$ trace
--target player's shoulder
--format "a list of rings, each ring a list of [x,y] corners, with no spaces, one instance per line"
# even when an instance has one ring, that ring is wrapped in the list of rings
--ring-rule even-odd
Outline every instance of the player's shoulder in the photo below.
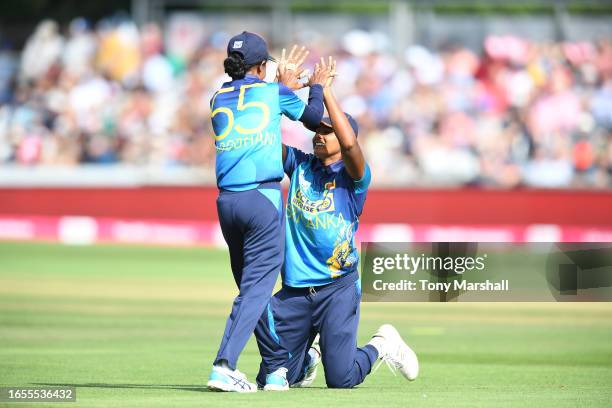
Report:
[[[227,93],[236,90],[235,86],[233,86],[231,81],[229,82],[224,82],[212,95],[209,102],[212,104],[212,102],[216,100],[219,95]]]
[[[316,158],[313,153],[307,153],[303,151],[298,148],[290,146],[286,146],[288,153],[292,155],[297,161],[299,166],[311,166]]]
[[[258,88],[263,90],[267,96],[280,97],[287,94],[283,87],[286,88],[285,86],[276,82],[267,82],[263,80],[259,80],[255,82]]]
[[[294,91],[290,88],[283,84],[279,83],[277,83],[278,91],[279,95],[284,96],[290,96],[295,95]]]
[[[371,171],[369,165],[365,163],[364,173],[360,179],[355,179],[349,175],[345,168],[343,168],[343,176],[349,189],[355,194],[365,194],[369,188],[371,181]]]

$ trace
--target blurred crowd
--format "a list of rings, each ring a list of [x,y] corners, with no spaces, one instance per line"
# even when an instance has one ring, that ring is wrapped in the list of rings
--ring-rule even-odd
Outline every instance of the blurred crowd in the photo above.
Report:
[[[397,52],[384,34],[354,30],[332,44],[324,37],[310,37],[306,45],[312,50],[306,65],[311,67],[319,56],[331,53],[338,58],[338,74],[334,87],[344,109],[355,117],[360,125],[360,139],[378,185],[401,185],[432,186],[467,185],[509,188],[523,186],[543,187],[612,188],[612,42],[605,38],[594,42],[534,43],[515,36],[488,36],[478,52],[453,43],[435,50],[416,45]],[[0,162],[27,165],[131,164],[141,166],[193,166],[214,169],[214,148],[211,136],[209,101],[215,90],[227,79],[222,68],[227,40],[233,33],[207,32],[193,24],[172,24],[164,31],[153,23],[138,29],[130,20],[113,18],[101,21],[94,27],[80,17],[62,29],[53,21],[41,21],[19,54],[5,47],[0,50]],[[284,121],[283,139],[310,152],[310,134],[297,123]]]

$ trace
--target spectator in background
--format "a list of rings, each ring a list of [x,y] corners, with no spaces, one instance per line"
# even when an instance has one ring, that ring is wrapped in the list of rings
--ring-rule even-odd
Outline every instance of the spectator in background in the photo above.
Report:
[[[111,79],[121,82],[129,87],[135,85],[138,81],[139,70],[141,62],[140,43],[140,34],[135,24],[128,20],[122,20],[115,24],[111,22],[102,22],[98,31],[99,41],[99,46],[96,63],[98,70]]]
[[[88,22],[83,18],[76,18],[69,24],[69,35],[62,53],[62,69],[67,74],[75,77],[79,77],[91,73],[93,69],[93,63],[97,50],[97,42],[94,33],[90,31]]]
[[[11,47],[10,43],[6,42],[2,42],[0,45],[0,106],[12,102],[16,76],[19,64],[16,56]]]
[[[53,65],[59,62],[64,46],[64,40],[59,32],[59,28],[56,22],[49,20],[43,20],[36,28],[34,33],[27,41],[22,54],[21,65],[21,78],[24,82],[35,81],[48,74]]]
[[[312,66],[321,54],[338,55],[337,95],[344,109],[360,121],[362,144],[372,168],[374,185],[421,185],[426,186],[471,185],[510,188],[523,185],[538,187],[612,187],[612,44],[609,39],[594,42],[534,43],[515,36],[487,36],[481,55],[460,45],[431,49],[416,44],[407,48],[402,59],[390,53],[390,41],[384,34],[355,30],[334,42],[312,33],[297,33],[308,38]],[[165,33],[155,24],[148,24],[139,29],[130,21],[123,18],[104,19],[94,28],[80,17],[69,24],[65,41],[54,21],[42,21],[28,40],[21,56],[20,81],[15,85],[11,53],[0,51],[0,162],[28,165],[60,165],[125,163],[143,166],[197,166],[212,172],[214,157],[208,103],[214,90],[227,79],[220,68],[228,35],[222,32],[207,33],[197,19],[186,17],[169,24]],[[283,123],[283,136],[297,146],[309,139],[302,128]]]

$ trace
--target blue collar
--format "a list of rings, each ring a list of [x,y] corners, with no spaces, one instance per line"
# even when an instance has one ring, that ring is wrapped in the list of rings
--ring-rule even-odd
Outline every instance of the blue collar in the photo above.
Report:
[[[223,84],[223,87],[228,86],[235,86],[236,84],[243,83],[247,83],[266,82],[263,80],[259,79],[256,75],[248,74],[243,77],[245,78],[230,81]]]
[[[317,172],[323,172],[329,175],[338,173],[340,171],[344,168],[344,163],[342,159],[339,160],[325,167],[319,158],[315,158],[313,165],[312,164],[312,169]]]
[[[246,74],[244,78],[232,82],[242,81],[245,82],[264,82],[263,80],[259,79],[260,78],[255,75],[251,74]]]

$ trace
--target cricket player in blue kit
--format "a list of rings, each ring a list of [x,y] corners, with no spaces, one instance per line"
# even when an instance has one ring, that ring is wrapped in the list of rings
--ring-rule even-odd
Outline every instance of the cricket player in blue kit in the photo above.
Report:
[[[298,67],[305,57],[303,49],[293,58],[293,51],[278,73],[280,83],[268,83],[263,80],[266,73],[266,62],[270,59],[265,41],[256,34],[244,32],[230,39],[227,49],[228,56],[224,62],[225,72],[233,79],[215,93],[211,101],[211,115],[216,151],[216,170],[217,184],[220,191],[217,201],[218,216],[223,235],[229,248],[232,272],[239,291],[227,321],[224,334],[207,384],[210,389],[220,391],[253,392],[257,390],[236,367],[238,358],[252,333],[259,335],[256,325],[268,303],[282,264],[284,247],[284,216],[282,194],[279,182],[283,179],[282,148],[280,122],[282,114],[293,120],[299,120],[309,127],[319,123],[323,115],[322,84],[327,80],[326,73],[312,76],[309,81],[310,91],[308,105],[301,101],[286,84],[297,85]]]
[[[284,169],[290,180],[286,214],[286,247],[282,289],[271,299],[267,315],[261,324],[268,326],[267,335],[258,336],[263,361],[256,382],[266,390],[287,390],[289,386],[302,387],[309,385],[315,379],[317,363],[322,358],[327,386],[334,388],[351,388],[363,382],[377,359],[384,361],[392,368],[396,368],[410,381],[418,376],[418,361],[414,352],[405,343],[395,328],[388,324],[381,326],[370,342],[362,348],[357,348],[357,335],[361,290],[357,267],[359,258],[354,239],[372,175],[357,141],[358,127],[355,121],[341,110],[332,92],[330,79],[324,88],[324,101],[330,117],[311,129],[316,132],[313,141],[314,154],[306,154],[295,148],[283,146]],[[329,65],[335,73],[335,63],[330,56]],[[323,59],[316,69],[327,68]],[[320,334],[320,347],[315,343],[316,334]]]

